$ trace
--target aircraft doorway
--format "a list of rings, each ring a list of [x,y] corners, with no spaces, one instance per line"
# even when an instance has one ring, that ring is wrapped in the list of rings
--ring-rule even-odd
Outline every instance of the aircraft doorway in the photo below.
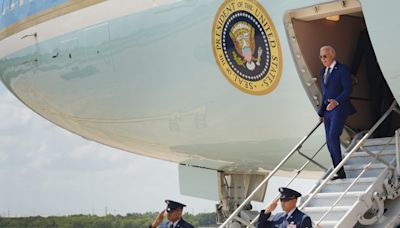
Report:
[[[285,19],[286,28],[293,55],[300,78],[307,93],[315,109],[318,110],[322,96],[320,86],[319,73],[322,67],[319,57],[319,48],[325,45],[332,45],[336,50],[337,60],[348,66],[352,74],[353,84],[353,90],[350,97],[353,104],[357,108],[357,113],[347,118],[345,131],[341,139],[348,143],[354,134],[365,130],[369,130],[391,105],[394,98],[379,67],[367,30],[359,1],[353,1],[338,1],[288,12]],[[387,119],[376,131],[373,137],[382,137],[393,136],[396,129],[400,127],[400,117],[393,112]]]

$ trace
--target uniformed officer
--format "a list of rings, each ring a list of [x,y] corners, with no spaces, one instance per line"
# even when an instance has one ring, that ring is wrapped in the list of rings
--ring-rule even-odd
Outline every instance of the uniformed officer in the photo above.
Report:
[[[195,228],[191,224],[185,221],[182,217],[182,213],[183,209],[186,205],[185,205],[181,203],[170,200],[165,200],[166,205],[167,203],[167,208],[161,211],[154,221],[153,222],[149,227],[150,228]],[[167,217],[168,221],[164,222],[163,223],[165,211],[166,213],[167,211]]]
[[[263,210],[260,212],[260,216],[257,224],[257,228],[276,228],[274,227],[283,228],[312,228],[312,223],[310,217],[297,209],[297,198],[302,195],[298,192],[289,188],[282,187],[278,189],[281,194],[280,198],[275,200]],[[273,216],[271,214],[277,206],[279,200],[280,200],[282,209],[284,212],[279,213]]]

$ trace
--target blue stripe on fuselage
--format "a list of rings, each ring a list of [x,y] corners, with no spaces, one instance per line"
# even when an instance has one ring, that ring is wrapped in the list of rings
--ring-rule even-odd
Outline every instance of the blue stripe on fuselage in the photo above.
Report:
[[[58,5],[70,0],[34,0],[30,1],[26,0],[24,2],[20,7],[18,0],[11,1],[5,0],[0,0],[1,4],[0,19],[0,31],[11,25],[28,17]],[[14,5],[14,7],[11,11],[11,6],[12,2]],[[3,16],[4,8],[5,6],[5,13]]]

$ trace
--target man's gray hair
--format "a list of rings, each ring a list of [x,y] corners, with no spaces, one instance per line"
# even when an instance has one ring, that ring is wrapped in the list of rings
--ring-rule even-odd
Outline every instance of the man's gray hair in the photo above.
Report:
[[[326,46],[322,46],[320,50],[326,49],[330,51],[331,54],[335,57],[336,57],[336,51],[335,50],[332,46],[328,45],[324,45]]]

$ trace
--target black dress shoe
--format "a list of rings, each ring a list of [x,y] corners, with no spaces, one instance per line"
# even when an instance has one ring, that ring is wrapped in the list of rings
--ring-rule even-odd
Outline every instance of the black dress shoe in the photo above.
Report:
[[[332,181],[339,179],[346,179],[346,176],[344,175],[336,175],[332,177],[329,179]]]

